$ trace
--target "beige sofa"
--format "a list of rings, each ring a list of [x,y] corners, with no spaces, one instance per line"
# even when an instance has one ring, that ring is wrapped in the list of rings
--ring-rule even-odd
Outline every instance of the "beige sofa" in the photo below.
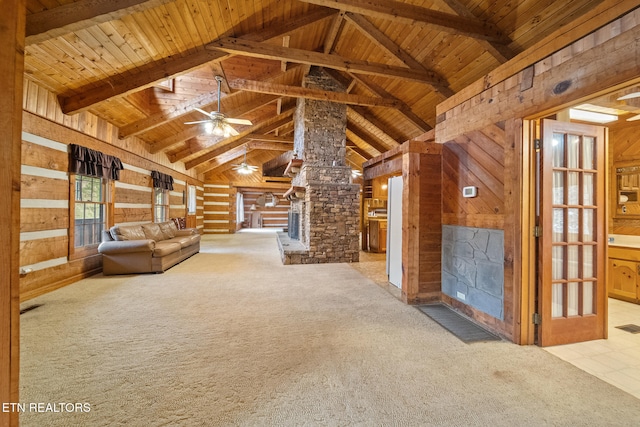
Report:
[[[196,229],[187,229],[179,230],[173,221],[160,223],[148,223],[139,225],[121,226],[116,225],[108,231],[104,231],[102,241],[98,248],[103,257],[103,271],[104,275],[143,273],[153,272],[158,273],[162,272],[200,251],[200,235]]]

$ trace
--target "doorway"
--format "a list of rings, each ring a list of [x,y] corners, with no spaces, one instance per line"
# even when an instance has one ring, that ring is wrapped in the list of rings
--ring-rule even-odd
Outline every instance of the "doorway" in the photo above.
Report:
[[[529,167],[529,179],[524,190],[531,200],[538,200],[536,195],[540,192],[540,203],[531,205],[524,217],[525,230],[536,229],[540,231],[536,240],[528,245],[528,268],[523,273],[523,322],[538,323],[530,328],[522,327],[523,342],[545,346],[607,338],[608,276],[608,234],[618,232],[636,234],[640,240],[640,220],[635,225],[635,232],[630,228],[631,222],[616,227],[616,210],[622,211],[616,198],[614,168],[616,161],[611,143],[613,137],[626,129],[628,134],[639,125],[640,101],[640,87],[634,85],[601,92],[597,96],[549,116],[526,120],[524,139],[531,147],[531,158],[524,160],[525,171]],[[577,144],[578,150],[572,153],[568,145],[557,147],[558,140],[565,144],[572,140],[583,141],[585,137],[594,137],[593,169],[585,168],[585,156],[591,155],[582,142]],[[618,138],[625,152],[617,157],[617,161],[636,151],[631,157],[640,164],[640,144],[628,137]],[[586,118],[573,116],[573,109],[583,109],[598,116],[610,115],[611,124],[605,121],[594,123],[602,117]],[[538,142],[542,142],[537,154],[533,148]]]

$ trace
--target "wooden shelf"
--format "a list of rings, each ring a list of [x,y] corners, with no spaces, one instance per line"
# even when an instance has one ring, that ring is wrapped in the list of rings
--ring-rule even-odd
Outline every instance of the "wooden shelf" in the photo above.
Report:
[[[284,197],[291,201],[296,200],[303,198],[306,191],[305,187],[296,186],[292,186],[291,188],[284,193]]]
[[[286,167],[284,173],[284,175],[292,177],[296,175],[299,171],[303,163],[303,159],[294,158],[289,161],[289,162]]]

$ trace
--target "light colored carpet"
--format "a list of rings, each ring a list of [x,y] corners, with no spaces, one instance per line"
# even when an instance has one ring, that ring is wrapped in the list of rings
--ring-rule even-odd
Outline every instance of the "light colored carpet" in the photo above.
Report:
[[[419,426],[610,426],[637,425],[640,419],[640,401],[534,346],[524,347],[505,342],[464,344],[415,308],[405,305],[348,264],[282,266],[273,234],[243,233],[229,236],[204,236],[202,252],[163,274],[113,277],[95,276],[25,303],[44,305],[21,316],[21,402],[88,402],[90,413],[23,413],[20,420],[23,426]]]

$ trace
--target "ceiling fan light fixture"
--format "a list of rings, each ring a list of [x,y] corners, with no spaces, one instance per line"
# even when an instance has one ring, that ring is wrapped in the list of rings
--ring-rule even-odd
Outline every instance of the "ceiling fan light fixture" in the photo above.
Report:
[[[244,175],[248,175],[253,173],[253,170],[245,163],[243,163],[237,170],[237,172]]]

